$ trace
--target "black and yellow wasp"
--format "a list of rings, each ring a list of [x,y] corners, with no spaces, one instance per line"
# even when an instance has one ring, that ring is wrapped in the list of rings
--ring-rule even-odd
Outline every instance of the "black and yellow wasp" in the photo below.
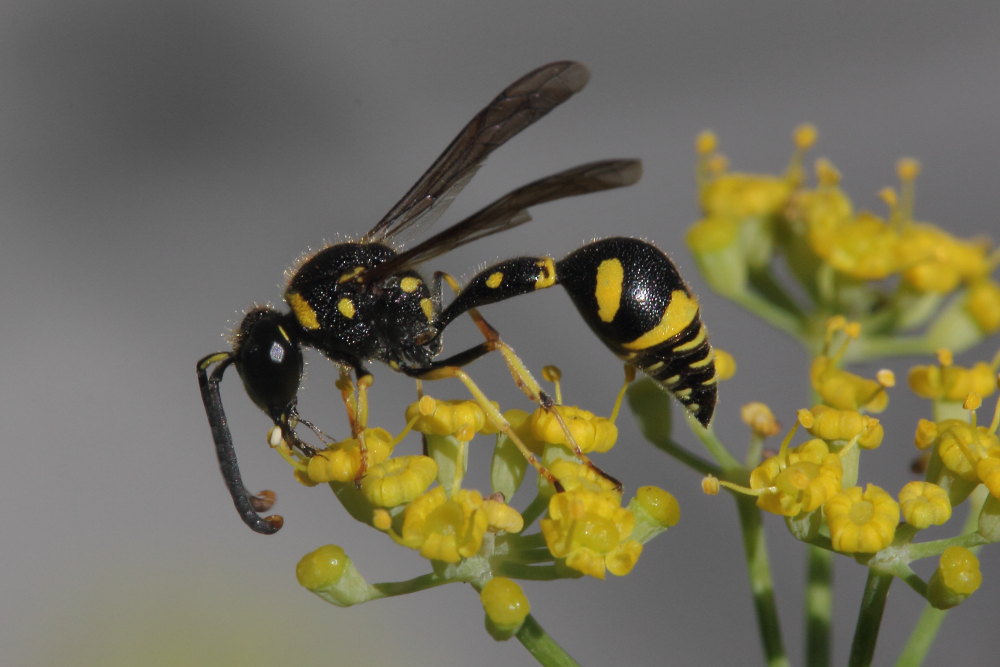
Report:
[[[281,516],[260,517],[274,497],[250,495],[242,482],[218,386],[227,367],[234,363],[251,400],[272,419],[284,440],[309,457],[315,450],[295,436],[295,425],[306,422],[297,415],[297,395],[303,371],[302,346],[312,347],[343,368],[351,369],[359,382],[371,380],[366,364],[373,359],[415,378],[460,377],[474,393],[481,395],[460,368],[490,351],[501,350],[526,393],[546,409],[554,404],[475,310],[482,306],[561,283],[586,322],[612,352],[660,382],[704,425],[710,421],[716,400],[715,358],[700,320],[698,303],[667,256],[645,241],[620,237],[593,241],[558,262],[550,257],[521,257],[493,264],[473,277],[445,307],[442,302],[442,279],[459,288],[451,277],[438,273],[428,284],[414,268],[455,248],[530,221],[527,208],[548,201],[630,185],[640,179],[641,163],[631,159],[605,160],[581,165],[525,185],[410,249],[400,252],[389,245],[396,235],[437,219],[490,153],[584,87],[590,74],[580,63],[564,61],[545,65],[516,80],[474,117],[414,185],[369,232],[356,241],[330,245],[305,260],[290,278],[284,296],[289,312],[260,306],[247,312],[233,338],[232,350],[206,356],[196,364],[200,387],[224,479],[243,521],[257,532],[271,534],[282,526]],[[438,361],[444,330],[455,318],[468,311],[486,336],[485,342]]]

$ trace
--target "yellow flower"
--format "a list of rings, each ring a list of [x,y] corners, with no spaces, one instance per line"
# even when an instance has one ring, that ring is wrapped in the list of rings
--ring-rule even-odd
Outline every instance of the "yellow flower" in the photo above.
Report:
[[[987,248],[983,243],[963,241],[930,224],[911,223],[902,233],[898,250],[901,266],[906,267],[903,273],[903,280],[916,290],[923,292],[946,293],[952,291],[964,280],[969,281],[987,276],[991,268],[987,255]]]
[[[425,558],[453,563],[476,554],[480,547],[488,525],[487,514],[482,510],[483,499],[479,491],[463,489],[453,498],[449,499],[442,487],[436,487],[409,504],[404,513],[400,544],[418,550]]]
[[[361,466],[361,457],[358,439],[350,438],[332,444],[326,449],[318,452],[309,459],[305,473],[311,483],[340,482],[348,482],[356,479]],[[366,460],[367,466],[371,467],[387,459],[393,448],[393,437],[383,428],[366,428],[362,434],[367,450]]]
[[[410,502],[422,494],[435,480],[437,473],[437,466],[434,460],[426,456],[403,456],[389,459],[371,467],[362,481],[362,492],[373,505],[380,507],[393,507]]]
[[[996,372],[992,366],[985,362],[980,362],[969,368],[950,364],[950,355],[938,356],[948,363],[937,365],[916,366],[911,369],[908,376],[908,384],[914,393],[923,398],[956,402],[963,401],[971,393],[975,393],[982,397],[990,396],[996,388]]]
[[[575,442],[583,452],[606,452],[614,445],[617,438],[617,426],[609,419],[597,416],[586,410],[574,406],[556,405],[551,410],[537,409],[531,414],[530,425],[531,433],[536,439],[549,444],[555,444],[570,447],[556,413],[560,416],[568,428]]]
[[[976,323],[983,332],[989,334],[1000,330],[1000,284],[990,280],[978,280],[970,286],[966,299],[965,307]]]
[[[793,184],[786,178],[755,174],[727,173],[713,179],[701,189],[700,200],[703,210],[709,215],[726,216],[738,219],[776,215],[783,210],[790,198],[793,190]]]
[[[642,551],[641,543],[630,538],[634,525],[634,517],[629,510],[620,506],[620,497],[616,493],[609,491],[572,490],[554,494],[550,500],[548,518],[540,520],[541,529],[550,552],[557,558],[564,558],[569,567],[594,577],[603,579],[606,570],[620,576],[630,572]]]
[[[898,234],[886,221],[871,213],[863,211],[852,218],[841,222],[834,227],[822,230],[816,227],[810,229],[810,244],[814,252],[836,270],[851,277],[862,280],[879,280],[887,277],[897,271],[898,263],[897,256]]]
[[[1000,456],[1000,441],[995,434],[985,427],[972,425],[962,421],[950,419],[937,422],[938,432],[935,441],[939,457],[947,469],[964,480],[972,482],[980,481],[975,468],[976,462],[985,457],[992,456]]]
[[[679,522],[681,514],[679,504],[675,497],[666,490],[653,486],[644,486],[637,489],[636,494],[636,500],[639,507],[657,523],[666,527],[672,527]]]
[[[336,545],[326,545],[302,557],[296,567],[296,574],[299,584],[305,588],[312,591],[322,590],[336,585],[341,579],[350,560],[343,549]]]
[[[596,492],[615,491],[615,484],[595,469],[576,460],[564,459],[557,459],[548,466],[550,472],[562,485],[565,491],[576,490],[586,490]],[[540,478],[539,483],[543,483]]]
[[[932,605],[939,609],[947,609],[955,606],[965,600],[981,586],[982,578],[978,558],[969,550],[963,547],[952,546],[946,549],[940,557],[938,568],[932,576],[928,588],[928,599]]]
[[[1000,499],[1000,456],[987,456],[977,461],[976,466],[976,475],[994,497]]]
[[[812,439],[802,445],[767,459],[752,471],[750,477],[750,488],[759,492],[756,503],[763,510],[783,516],[795,516],[801,513],[815,510],[840,489],[843,472],[839,456],[830,452],[826,443],[819,439]]]
[[[742,421],[749,426],[754,435],[763,438],[772,436],[778,434],[782,427],[775,417],[771,409],[766,404],[759,402],[752,402],[745,405],[741,408],[740,415]]]
[[[725,350],[717,347],[714,348],[715,356],[714,360],[717,380],[722,381],[731,379],[735,374],[737,370],[737,366],[736,361],[732,354]]]
[[[483,509],[486,515],[488,524],[488,530],[492,532],[520,533],[524,526],[524,520],[519,512],[502,500],[502,495],[499,499],[491,497],[484,500]]]
[[[799,410],[799,422],[813,435],[828,441],[849,441],[856,438],[859,446],[866,449],[874,449],[880,445],[884,436],[884,430],[878,419],[852,410],[839,410],[823,405],[818,405],[809,410]]]
[[[864,490],[857,486],[845,489],[828,500],[823,506],[823,510],[829,530],[833,548],[843,553],[874,553],[890,545],[894,537],[895,530],[899,522],[900,510],[899,506],[886,491],[870,483]]]
[[[484,410],[473,400],[438,400],[426,395],[418,401],[409,405],[405,413],[407,421],[415,420],[414,430],[428,435],[453,436],[461,441],[468,442],[479,432],[494,432],[486,417]]]
[[[819,355],[813,361],[810,370],[811,385],[826,405],[843,410],[865,410],[871,412],[882,412],[888,405],[888,395],[883,384],[876,380],[867,379],[839,368],[837,359],[824,355]]]
[[[530,604],[521,587],[513,580],[503,577],[494,577],[485,584],[480,593],[480,599],[487,617],[494,626],[501,631],[506,632],[514,631],[522,625],[525,619],[530,612]]]
[[[950,519],[952,511],[951,503],[946,491],[938,485],[929,482],[913,481],[905,485],[900,492],[899,500],[903,516],[907,523],[921,530],[933,525],[942,525]]]

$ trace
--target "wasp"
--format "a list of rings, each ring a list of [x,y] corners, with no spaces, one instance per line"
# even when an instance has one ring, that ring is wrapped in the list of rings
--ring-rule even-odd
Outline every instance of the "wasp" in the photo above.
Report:
[[[260,517],[273,503],[273,493],[249,494],[243,483],[221,398],[220,385],[226,368],[235,365],[250,399],[272,420],[281,437],[308,457],[316,451],[296,436],[295,427],[300,423],[316,429],[297,414],[297,396],[303,373],[303,347],[313,348],[356,377],[359,388],[372,382],[368,363],[375,360],[416,379],[458,378],[462,380],[502,431],[510,431],[501,415],[485,398],[461,367],[492,351],[500,350],[521,389],[545,409],[554,404],[492,327],[477,312],[480,307],[559,284],[565,288],[586,323],[615,355],[653,378],[674,395],[703,426],[710,422],[716,401],[715,357],[700,319],[698,302],[669,258],[652,244],[633,238],[615,237],[591,242],[558,261],[549,256],[513,258],[487,267],[463,286],[446,274],[436,273],[428,283],[416,269],[425,262],[468,243],[530,221],[529,208],[553,200],[631,185],[641,177],[641,162],[631,159],[604,160],[577,166],[522,186],[408,250],[396,250],[391,243],[397,236],[436,221],[490,153],[583,88],[590,76],[583,64],[563,60],[536,68],[507,87],[472,119],[412,187],[373,228],[356,241],[332,244],[303,261],[290,277],[284,295],[288,310],[257,306],[248,312],[234,333],[231,350],[208,355],[197,363],[198,379],[222,474],[241,518],[255,532],[274,534],[284,522],[280,516]],[[468,312],[485,336],[485,342],[440,360],[446,326]],[[457,292],[445,307],[442,280]],[[524,447],[525,456],[542,472],[541,466]]]

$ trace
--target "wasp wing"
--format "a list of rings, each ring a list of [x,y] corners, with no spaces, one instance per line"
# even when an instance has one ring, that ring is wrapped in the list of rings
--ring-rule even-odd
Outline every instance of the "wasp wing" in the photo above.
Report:
[[[532,206],[558,199],[632,185],[640,179],[642,171],[641,162],[632,158],[600,161],[584,164],[532,182],[509,193],[463,220],[431,237],[418,245],[397,255],[387,262],[364,271],[357,279],[367,283],[375,283],[393,274],[416,266],[428,260],[466,244],[525,223],[531,219],[527,209]]]
[[[438,218],[467,183],[490,153],[584,87],[589,78],[589,72],[581,63],[560,61],[545,65],[523,76],[505,89],[473,118],[413,186],[363,238],[362,242],[378,242],[398,234],[420,223],[429,225]]]

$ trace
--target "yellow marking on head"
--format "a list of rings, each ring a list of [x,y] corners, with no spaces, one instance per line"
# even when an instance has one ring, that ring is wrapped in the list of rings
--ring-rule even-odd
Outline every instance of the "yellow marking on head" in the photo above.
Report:
[[[285,293],[285,299],[289,304],[296,318],[301,326],[307,330],[316,330],[320,328],[317,315],[315,311],[312,307],[299,293],[290,291]]]
[[[400,281],[400,287],[403,292],[408,293],[414,292],[421,284],[421,280],[415,277],[407,276]]]
[[[492,289],[496,289],[498,287],[502,284],[504,278],[504,274],[499,271],[492,273],[485,282],[486,286]]]
[[[706,327],[702,326],[695,337],[690,341],[679,345],[674,348],[674,352],[683,352],[695,349],[705,341],[707,337],[707,332]]]
[[[355,278],[362,272],[365,270],[365,266],[356,266],[350,270],[343,273],[339,276],[337,280],[338,284],[346,282]]]
[[[536,279],[534,285],[534,289],[542,289],[550,287],[556,283],[556,270],[554,260],[550,257],[546,257],[537,261],[536,264],[540,270],[539,275]]]
[[[348,319],[352,319],[356,313],[355,305],[351,299],[344,297],[339,300],[337,304],[337,309],[342,316]]]
[[[681,332],[692,323],[698,314],[699,308],[697,300],[682,290],[674,290],[671,295],[671,299],[659,323],[652,329],[631,342],[623,343],[623,347],[627,349],[647,349],[664,342]]]
[[[424,298],[420,300],[420,305],[427,320],[429,321],[433,321],[435,315],[433,302],[428,298]]]
[[[612,258],[601,262],[597,269],[595,296],[598,306],[598,316],[602,322],[611,322],[615,317],[620,306],[623,287],[624,273],[620,259]]]

